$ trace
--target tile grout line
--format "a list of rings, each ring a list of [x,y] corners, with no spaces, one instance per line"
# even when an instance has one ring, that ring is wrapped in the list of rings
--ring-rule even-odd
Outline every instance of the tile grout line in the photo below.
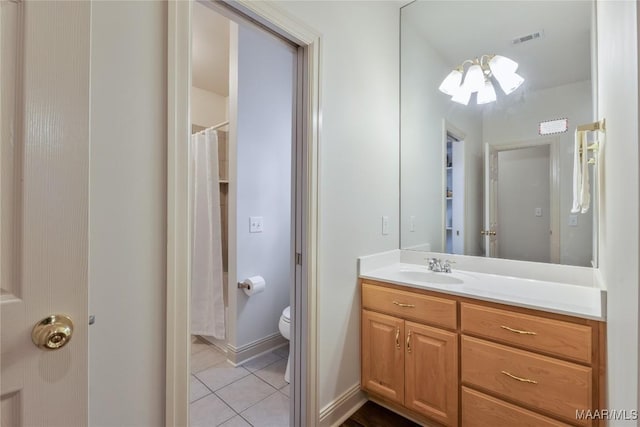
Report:
[[[242,416],[242,412],[243,413],[247,411],[253,407],[257,405],[263,401],[273,396],[274,394],[279,393],[279,390],[275,390],[275,391],[262,399],[256,402],[256,403],[245,409],[240,413],[238,415]],[[282,394],[281,392],[280,394]],[[285,397],[287,397],[286,395]]]
[[[205,395],[197,399],[192,402],[190,401],[189,403],[190,405],[205,397],[209,396],[209,395],[214,393],[211,389],[198,378],[195,374],[191,374],[192,377],[196,379],[196,381],[197,381],[205,387],[205,388],[210,392]]]
[[[251,374],[255,376],[258,378],[262,381],[266,383],[275,389],[275,390],[279,391],[280,389],[259,376],[258,376],[255,372]],[[287,384],[285,381],[285,385],[283,386],[284,388]]]
[[[259,379],[267,384],[272,387],[275,391],[267,396],[266,396],[252,405],[245,409],[240,413],[237,414],[241,416],[241,417],[251,425],[253,426],[250,422],[243,417],[242,416],[242,412],[243,413],[253,407],[257,405],[268,398],[273,396],[274,394],[278,393],[284,396],[289,402],[289,409],[290,407],[290,397],[281,392],[281,389],[277,389],[267,382],[265,381],[261,378],[256,375],[253,376],[255,376]],[[285,384],[285,386],[283,388],[287,386]]]
[[[237,416],[253,427],[252,423],[241,414],[267,399],[278,393],[288,400],[290,406],[290,397],[281,391],[291,383],[286,383],[281,387],[277,387],[255,374],[275,364],[287,359],[279,354],[274,350],[272,354],[278,357],[278,360],[274,361],[259,369],[252,371],[247,368],[243,365],[238,366],[248,373],[229,384],[223,386],[214,391],[196,375],[200,373],[227,362],[226,360],[220,362],[196,372],[190,374],[210,392],[188,404],[191,405],[196,402],[209,396],[213,395],[223,403],[234,415],[217,425],[222,425]],[[239,413],[225,401],[217,392],[242,380],[247,378],[250,374],[270,387],[273,391],[263,398],[243,410]],[[205,343],[213,352],[222,354],[216,347],[209,343]],[[211,351],[207,348],[201,351]]]
[[[249,424],[249,426],[253,427],[253,425],[250,421],[245,418],[240,414],[237,415],[242,419],[248,424]]]
[[[274,387],[270,384],[259,377],[257,376],[252,373],[249,375],[252,375],[268,385],[272,388],[273,388],[274,392],[269,393],[268,395],[246,408],[241,411],[243,412],[247,410],[261,402],[272,395],[276,392],[280,391]],[[224,399],[220,396],[215,393],[217,392],[212,392],[228,406],[229,406]],[[238,412],[236,413],[239,415],[242,413]],[[235,409],[231,408],[234,411],[235,413]],[[235,382],[231,384],[228,385],[231,385],[235,383]],[[243,379],[247,377],[243,377],[242,380]],[[240,379],[236,381],[240,381],[241,379]]]

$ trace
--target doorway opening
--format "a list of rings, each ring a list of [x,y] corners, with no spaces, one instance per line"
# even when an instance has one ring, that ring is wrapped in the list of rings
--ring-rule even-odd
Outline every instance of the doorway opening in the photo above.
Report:
[[[560,205],[560,193],[558,171],[559,154],[557,140],[552,139],[539,141],[524,141],[519,143],[506,145],[486,145],[485,154],[485,177],[487,185],[485,192],[485,241],[488,256],[534,262],[558,263],[560,255],[559,213]]]
[[[296,96],[297,46],[251,22],[247,22],[230,12],[225,17],[212,4],[195,2],[192,9],[191,104],[192,127],[190,183],[191,205],[191,335],[190,422],[192,426],[218,424],[231,420],[252,425],[289,425],[289,401],[291,376],[289,343],[291,318],[291,296],[295,279],[295,190],[297,178],[294,151]]]
[[[446,187],[445,194],[445,224],[444,228],[445,238],[445,253],[452,254],[464,254],[464,243],[465,237],[464,229],[465,213],[465,178],[464,141],[459,137],[448,131],[446,135],[445,164]]]
[[[317,425],[316,360],[316,302],[315,298],[317,251],[317,143],[319,135],[318,73],[319,65],[319,35],[286,16],[274,6],[260,2],[236,3],[202,1],[199,5],[192,2],[176,2],[169,5],[169,139],[168,230],[167,425],[189,425],[189,383],[197,380],[194,388],[233,412],[223,416],[231,420],[258,425]],[[223,355],[218,375],[191,375],[192,324],[190,286],[196,252],[191,237],[195,225],[196,175],[191,168],[197,155],[190,134],[221,140],[219,133],[227,127],[227,146],[211,149],[211,142],[196,146],[208,148],[209,155],[218,154],[217,163],[206,157],[211,191],[219,197],[219,204],[210,209],[207,195],[206,213],[219,212],[220,225],[227,214],[227,260],[205,271],[227,272],[227,283],[223,284],[222,301],[225,306],[223,338],[196,338],[193,347],[196,353],[216,345]],[[191,115],[191,50],[192,8],[201,5],[229,19],[229,87],[227,119],[204,130],[195,127]],[[267,420],[257,407],[253,418],[247,410],[270,399],[279,401],[268,403],[290,408],[278,414],[278,420]],[[254,398],[232,398],[240,381],[260,385],[268,395]],[[289,311],[289,338],[284,334],[281,320]],[[205,237],[218,236],[222,248],[223,233],[210,232],[205,226]],[[280,371],[290,364],[289,387]],[[273,263],[280,266],[280,277],[272,272]],[[235,380],[223,387],[225,373]],[[290,358],[284,355],[287,338],[290,344]],[[205,412],[217,412],[212,406],[201,404]],[[270,366],[278,372],[259,371]],[[268,237],[274,237],[268,244],[260,245]]]

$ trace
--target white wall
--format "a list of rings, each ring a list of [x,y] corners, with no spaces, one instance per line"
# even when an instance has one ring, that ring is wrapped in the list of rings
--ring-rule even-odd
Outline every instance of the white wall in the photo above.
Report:
[[[164,262],[165,210],[166,58],[166,5],[154,2],[99,2],[94,4],[92,44],[93,106],[91,232],[91,304],[97,320],[91,333],[91,425],[164,425],[164,353],[165,267]],[[280,7],[322,33],[320,176],[319,355],[320,406],[325,406],[360,380],[359,330],[360,308],[356,272],[356,256],[398,248],[398,214],[398,125],[398,4],[394,2],[309,2],[276,2]],[[107,330],[105,321],[116,307],[115,323],[125,338],[111,339],[114,329]],[[390,217],[390,234],[381,236],[381,215]],[[110,346],[114,342],[126,343],[126,353]],[[108,193],[116,182],[119,192]]]
[[[228,120],[228,98],[218,94],[193,86],[191,89],[191,117],[193,125],[201,126],[207,128],[221,123]]]
[[[166,26],[167,21],[166,2],[93,2],[91,18],[91,117],[89,247],[89,308],[97,322],[89,328],[89,424],[94,427],[109,426],[164,426],[165,389],[166,201]]]
[[[398,120],[399,3],[389,1],[344,1],[336,2],[314,1],[280,1],[276,4],[321,33],[321,134],[319,144],[319,184],[320,188],[318,290],[319,348],[319,404],[322,408],[360,381],[360,296],[357,284],[356,256],[398,248],[399,151]],[[381,236],[381,218],[384,214],[390,217],[390,234]]]
[[[238,348],[280,332],[278,325],[282,310],[290,304],[293,272],[291,200],[292,196],[292,144],[293,102],[295,50],[289,45],[267,33],[244,25],[232,25],[232,31],[237,27],[237,86],[231,85],[231,91],[237,88],[235,117],[236,141],[231,141],[235,158],[231,157],[232,210],[235,204],[235,256],[236,264],[230,266],[230,315],[235,310],[235,333],[229,337],[229,344]],[[248,297],[236,287],[236,282],[255,275],[263,276],[268,285],[265,292]],[[249,220],[251,216],[263,217],[264,232],[249,233]]]
[[[527,93],[520,97],[513,98],[506,105],[497,105],[491,109],[487,109],[483,117],[483,141],[493,144],[513,144],[518,142],[550,138],[538,135],[538,125],[542,121],[564,118],[569,119],[569,132],[550,136],[557,138],[560,145],[559,169],[560,173],[560,264],[591,266],[592,254],[592,227],[593,221],[592,208],[585,214],[579,214],[577,227],[569,226],[568,222],[572,203],[572,184],[574,141],[574,130],[577,125],[592,122],[592,98],[590,80]]]
[[[480,229],[482,218],[482,160],[482,131],[481,108],[472,105],[464,106],[450,102],[450,98],[437,90],[443,78],[452,70],[418,30],[419,25],[412,25],[413,14],[405,14],[402,23],[402,41],[403,51],[401,61],[402,83],[401,130],[402,140],[401,155],[402,159],[401,178],[401,212],[402,218],[401,245],[404,249],[428,243],[435,252],[445,252],[442,240],[443,228],[443,189],[445,185],[442,178],[445,155],[443,151],[443,119],[467,135],[464,143],[465,173],[465,252],[469,255],[481,255]],[[415,231],[411,232],[409,225],[411,216],[415,217]]]
[[[538,262],[550,262],[550,254],[551,250],[549,233],[550,227],[550,145],[539,146],[513,150],[498,151],[498,202],[497,215],[499,223],[498,244],[498,257],[502,258]],[[541,217],[534,214],[537,208],[541,208]]]
[[[601,156],[602,183],[599,243],[601,273],[607,287],[607,359],[608,407],[619,409],[637,409],[639,405],[638,335],[639,231],[639,217],[638,80],[638,41],[637,37],[638,17],[637,3],[630,1],[610,2],[604,1],[597,4],[598,40],[598,115],[607,120],[607,133]],[[610,426],[627,425],[636,425],[637,421],[611,421]]]

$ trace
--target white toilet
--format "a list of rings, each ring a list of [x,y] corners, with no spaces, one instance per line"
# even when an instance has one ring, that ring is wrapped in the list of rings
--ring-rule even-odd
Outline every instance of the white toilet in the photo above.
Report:
[[[283,337],[290,341],[290,308],[288,305],[283,311],[279,321],[279,329]],[[287,383],[291,382],[290,381],[290,371],[291,353],[289,352],[287,364],[284,378]]]

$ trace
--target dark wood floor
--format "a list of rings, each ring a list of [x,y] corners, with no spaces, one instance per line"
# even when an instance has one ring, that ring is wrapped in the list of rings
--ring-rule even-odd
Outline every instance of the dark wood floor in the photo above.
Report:
[[[364,405],[347,420],[339,427],[419,427],[419,425],[405,418],[400,416],[373,402],[369,401]]]

